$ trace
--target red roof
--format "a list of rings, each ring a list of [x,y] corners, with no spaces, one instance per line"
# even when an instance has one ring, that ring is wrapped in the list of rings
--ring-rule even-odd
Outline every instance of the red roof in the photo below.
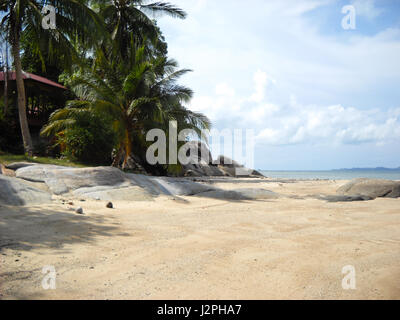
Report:
[[[40,76],[30,73],[23,71],[23,79],[26,80],[31,80],[43,83],[50,86],[57,87],[66,90],[68,89],[62,85]],[[10,71],[9,73],[8,71],[8,79],[12,81],[15,81],[16,77],[16,72],[14,72]],[[4,81],[4,72],[0,72],[0,82]]]

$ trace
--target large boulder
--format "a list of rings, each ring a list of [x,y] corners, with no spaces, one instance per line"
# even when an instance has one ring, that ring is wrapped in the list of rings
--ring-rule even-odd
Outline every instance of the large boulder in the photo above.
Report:
[[[87,187],[112,186],[129,185],[129,181],[126,177],[123,172],[116,168],[110,167],[78,168],[73,168],[50,165],[35,165],[21,168],[16,171],[17,178],[35,182],[44,182],[52,192],[57,195],[64,194],[77,189]]]
[[[25,167],[36,165],[37,165],[36,163],[24,162],[16,162],[9,164],[5,166],[8,169],[14,170],[14,171],[19,169]]]
[[[126,174],[134,183],[143,188],[154,195],[158,195],[162,194],[166,195],[187,196],[194,195],[200,193],[209,191],[214,189],[213,187],[181,178],[161,177],[156,177],[146,176],[135,174]]]
[[[242,189],[228,190],[217,189],[197,194],[196,196],[201,197],[213,198],[215,199],[236,201],[251,200],[266,200],[277,199],[281,196],[274,192],[267,190],[263,189],[251,188],[240,188]]]
[[[206,144],[198,141],[192,141],[187,143],[189,147],[186,155],[191,156],[190,163],[186,165],[183,165],[183,175],[186,176],[228,176],[233,177],[248,176],[263,176],[262,174],[252,169],[247,168],[226,156],[220,156],[214,161],[212,158],[211,152]]]
[[[204,163],[206,162],[201,162],[197,164],[192,164],[184,165],[183,167],[185,176],[228,176],[228,174],[215,165]]]
[[[0,204],[17,206],[22,205],[28,205],[45,203],[51,201],[51,195],[46,192],[36,188],[21,180],[14,178],[0,175]]]
[[[373,179],[360,178],[351,181],[338,189],[337,192],[339,195],[350,196],[365,196],[369,198],[385,197],[388,198],[396,198],[400,197],[400,182],[398,181],[387,180],[377,179]]]
[[[181,178],[161,177],[155,177],[138,174],[125,173],[117,168],[109,167],[79,168],[71,168],[49,165],[36,165],[32,166],[21,167],[16,172],[17,178],[32,182],[41,183],[45,183],[52,193],[58,195],[72,193],[77,197],[96,199],[108,201],[117,200],[124,200],[129,201],[150,199],[155,196],[162,195],[180,196],[185,195],[192,195],[213,190],[210,186]]]
[[[85,198],[90,199],[106,201],[142,201],[151,200],[155,197],[144,188],[137,186],[114,187],[106,186],[100,186],[98,187],[79,188],[73,191],[74,196],[81,198]]]

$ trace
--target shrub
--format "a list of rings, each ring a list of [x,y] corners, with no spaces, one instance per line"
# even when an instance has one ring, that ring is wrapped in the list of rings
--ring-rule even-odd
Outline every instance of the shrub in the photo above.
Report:
[[[57,135],[58,139],[58,143],[64,156],[73,161],[79,161],[84,163],[102,165],[109,165],[111,162],[111,155],[115,141],[115,137],[111,128],[111,124],[110,120],[99,115],[88,113],[90,112],[82,112],[75,120],[75,124]]]

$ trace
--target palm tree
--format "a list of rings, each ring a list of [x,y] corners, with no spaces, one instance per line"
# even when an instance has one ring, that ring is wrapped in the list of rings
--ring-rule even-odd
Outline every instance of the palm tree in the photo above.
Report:
[[[147,4],[142,0],[95,0],[93,6],[103,19],[112,38],[112,45],[114,52],[125,60],[129,55],[130,44],[132,40],[137,45],[144,44],[146,40],[150,42],[154,45],[159,40],[160,34],[159,30],[154,20],[150,19],[147,14],[151,14],[155,15],[162,14],[168,15],[175,18],[185,19],[187,15],[185,11],[169,3],[159,1]]]
[[[68,53],[64,56],[69,60],[74,58],[74,52],[73,47],[70,43],[70,39],[79,39],[84,43],[88,43],[98,38],[102,25],[95,12],[90,9],[87,5],[88,1],[82,0],[65,0],[61,1],[55,0],[42,1],[36,0],[2,0],[0,4],[0,12],[4,13],[4,16],[0,23],[0,30],[6,37],[11,46],[12,55],[14,62],[16,74],[16,82],[18,94],[18,105],[19,117],[25,152],[31,156],[33,152],[33,147],[28,125],[26,109],[26,100],[25,89],[22,72],[21,55],[21,37],[28,37],[32,40],[32,44],[37,47],[38,52],[42,48],[43,40],[46,40],[45,43],[49,51],[53,51],[57,48]],[[56,17],[57,26],[56,29],[42,29],[42,21],[43,17],[41,10],[45,4],[52,5],[57,8]]]
[[[57,111],[51,115],[49,122],[42,130],[43,135],[51,136],[67,129],[74,124],[78,114],[90,110],[94,112],[102,112],[112,116],[114,120],[113,126],[118,142],[116,148],[117,152],[113,162],[113,166],[119,166],[122,159],[125,164],[130,155],[133,147],[145,154],[146,143],[145,139],[146,131],[155,127],[164,129],[168,127],[168,120],[176,120],[180,128],[189,128],[199,131],[210,127],[210,122],[204,115],[190,111],[184,107],[183,103],[188,102],[192,96],[192,90],[176,84],[177,79],[190,70],[176,70],[177,63],[164,57],[160,57],[148,60],[145,54],[145,47],[137,48],[135,56],[123,63],[117,64],[109,61],[101,51],[98,54],[98,64],[90,70],[83,70],[76,73],[70,83],[78,99],[68,103],[68,107]]]

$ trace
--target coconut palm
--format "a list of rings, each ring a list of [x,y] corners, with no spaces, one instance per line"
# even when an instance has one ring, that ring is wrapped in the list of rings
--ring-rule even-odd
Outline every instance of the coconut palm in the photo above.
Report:
[[[0,30],[10,44],[16,73],[16,83],[18,94],[18,105],[19,117],[25,152],[32,156],[33,151],[33,147],[27,119],[25,87],[22,75],[21,52],[21,40],[24,36],[30,38],[38,53],[44,47],[51,52],[61,51],[65,53],[66,65],[74,58],[74,49],[70,42],[71,39],[78,39],[83,43],[93,42],[99,37],[102,24],[96,13],[87,6],[88,1],[82,0],[49,0],[45,1],[33,0],[1,0],[0,5],[0,11],[3,15],[0,25]],[[42,22],[43,18],[42,9],[44,5],[53,5],[56,9],[56,29],[46,29],[42,28]]]
[[[193,94],[191,90],[176,83],[179,77],[191,70],[177,70],[177,63],[164,57],[160,57],[148,60],[145,54],[145,50],[143,46],[135,50],[135,56],[121,64],[110,62],[100,50],[98,54],[98,64],[89,70],[82,70],[76,73],[69,84],[73,89],[78,99],[69,102],[67,108],[59,110],[52,114],[48,124],[43,128],[42,135],[52,136],[73,126],[78,113],[90,111],[106,113],[114,119],[113,128],[117,137],[116,155],[113,162],[113,166],[119,166],[122,159],[125,164],[133,149],[139,157],[145,154],[146,143],[145,136],[147,131],[154,128],[168,129],[168,120],[176,120],[180,129],[187,128],[199,131],[210,127],[210,122],[204,115],[187,110],[183,104],[189,101]]]
[[[168,15],[172,17],[182,19],[186,18],[186,12],[170,3],[162,2],[147,3],[142,0],[95,0],[92,5],[103,19],[112,38],[112,47],[115,53],[125,59],[129,56],[130,44],[132,40],[137,45],[144,44],[147,39],[154,46],[160,38],[160,33],[155,21],[148,16],[150,14],[157,15],[161,14]]]

